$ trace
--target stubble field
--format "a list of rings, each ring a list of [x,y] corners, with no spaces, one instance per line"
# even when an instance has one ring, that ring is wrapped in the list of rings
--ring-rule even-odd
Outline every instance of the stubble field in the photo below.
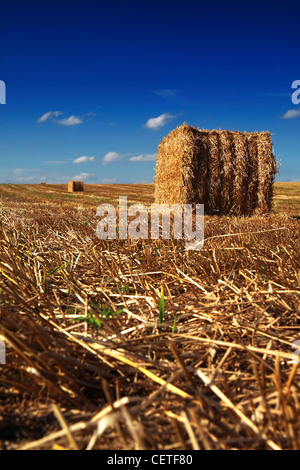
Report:
[[[154,185],[87,185],[85,193],[67,194],[66,185],[0,185],[0,339],[6,348],[6,362],[0,366],[0,446],[4,449],[153,449],[161,450],[200,449],[300,449],[300,390],[298,360],[300,333],[300,249],[300,183],[276,183],[274,209],[269,215],[244,218],[205,216],[205,246],[199,251],[186,251],[183,240],[99,240],[96,235],[98,205],[105,202],[117,205],[119,196],[127,195],[128,205],[139,202],[149,206],[153,201]]]

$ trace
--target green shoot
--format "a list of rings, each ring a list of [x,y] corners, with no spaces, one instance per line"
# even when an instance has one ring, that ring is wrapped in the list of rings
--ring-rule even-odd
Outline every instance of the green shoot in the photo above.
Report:
[[[161,295],[159,309],[159,316],[158,321],[159,325],[162,325],[164,318],[164,312],[165,308],[164,301],[164,292],[162,287],[161,290]],[[159,327],[159,332],[161,332],[161,327]]]
[[[87,316],[79,316],[72,321],[78,321],[85,322],[89,325],[96,329],[101,328],[102,324],[99,318],[94,315],[92,314],[94,313],[89,312]],[[104,319],[106,320],[110,318],[118,315],[123,312],[123,311],[125,307],[123,305],[120,309],[115,312],[111,312],[110,307],[103,309],[99,316],[99,317]],[[98,302],[94,307],[98,308],[102,308],[102,306],[100,302]]]
[[[176,323],[178,315],[178,314],[179,313],[175,314],[174,320],[172,328],[172,333],[175,333],[176,331]]]

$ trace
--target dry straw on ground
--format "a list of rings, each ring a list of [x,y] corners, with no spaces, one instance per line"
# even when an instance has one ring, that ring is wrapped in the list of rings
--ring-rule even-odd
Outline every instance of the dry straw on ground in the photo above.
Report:
[[[277,171],[277,165],[272,150],[272,140],[269,132],[256,132],[252,133],[215,130],[202,130],[183,124],[170,133],[160,144],[158,150],[155,185],[155,200],[157,204],[192,203],[204,204],[206,214],[233,215],[244,215],[269,213],[272,205],[274,177]]]
[[[71,192],[84,191],[84,182],[82,181],[69,181],[68,184],[68,192]]]
[[[204,248],[196,252],[186,252],[182,240],[99,240],[95,235],[97,221],[93,204],[82,207],[72,199],[64,198],[64,188],[50,187],[56,197],[52,199],[40,188],[17,188],[8,185],[0,189],[0,339],[6,342],[6,364],[0,366],[0,448],[9,449],[151,449],[165,452],[198,449],[229,450],[300,449],[299,413],[300,409],[299,363],[293,360],[295,341],[299,340],[299,288],[300,276],[299,247],[299,222],[284,215],[255,216],[246,218],[206,217]],[[164,292],[164,320],[159,324],[161,288]],[[142,192],[140,185],[130,197]]]

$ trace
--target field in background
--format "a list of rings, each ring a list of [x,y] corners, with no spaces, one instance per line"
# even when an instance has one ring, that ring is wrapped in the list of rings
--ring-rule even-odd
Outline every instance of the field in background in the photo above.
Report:
[[[40,200],[40,202],[66,203],[71,205],[82,204],[86,207],[95,208],[97,204],[106,202],[111,203],[117,203],[119,196],[128,196],[128,205],[139,202],[148,206],[154,202],[154,184],[121,184],[103,185],[85,184],[85,189],[84,193],[67,193],[67,184],[53,185],[24,185],[2,184],[0,187],[0,200],[7,199],[14,201],[25,199],[27,202]],[[274,203],[272,212],[289,215],[300,215],[300,183],[275,183],[274,188]]]
[[[154,185],[86,185],[85,194],[66,193],[67,185],[0,185],[0,338],[7,346],[6,364],[0,365],[0,447],[9,449],[22,448],[45,449],[66,448],[179,450],[186,449],[300,449],[300,389],[296,342],[300,339],[299,311],[300,307],[300,221],[292,217],[300,215],[300,183],[276,183],[274,209],[270,215],[245,218],[205,216],[205,244],[200,252],[185,252],[183,241],[173,240],[100,240],[94,235],[97,223],[96,208],[103,202],[117,203],[120,195],[127,195],[129,204],[141,202],[149,206],[153,201]]]

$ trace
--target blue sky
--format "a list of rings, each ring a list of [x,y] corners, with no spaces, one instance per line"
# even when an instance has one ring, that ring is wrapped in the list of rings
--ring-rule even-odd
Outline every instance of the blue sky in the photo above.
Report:
[[[88,183],[126,183],[153,182],[157,146],[168,133],[183,122],[205,129],[217,128],[244,131],[269,130],[273,136],[274,152],[282,164],[278,181],[300,181],[300,104],[292,103],[292,83],[300,78],[299,1],[276,2],[267,0],[245,2],[215,0],[209,3],[200,0],[170,1],[122,1],[20,1],[11,0],[1,5],[0,49],[0,79],[6,83],[6,105],[0,105],[0,182],[23,183],[66,183],[68,179],[82,179]]]

